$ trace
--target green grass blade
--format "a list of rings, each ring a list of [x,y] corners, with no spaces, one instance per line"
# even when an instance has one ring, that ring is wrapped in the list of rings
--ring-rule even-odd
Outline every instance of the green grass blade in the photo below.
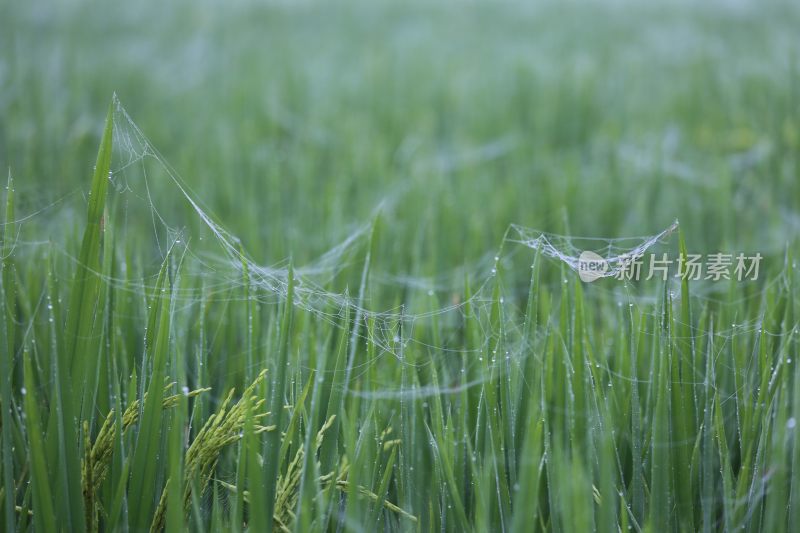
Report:
[[[152,322],[157,325],[151,333],[153,342],[147,346],[146,356],[151,365],[151,374],[147,390],[132,459],[131,476],[128,494],[140,496],[130,498],[130,525],[132,529],[143,530],[150,527],[156,503],[156,499],[161,492],[156,483],[157,473],[163,463],[158,459],[161,455],[162,403],[167,362],[170,333],[170,308],[171,290],[167,271],[171,254],[167,254],[157,280],[151,312]]]
[[[271,385],[269,405],[273,424],[277,426],[278,430],[268,433],[265,439],[264,454],[263,477],[265,484],[265,515],[269,517],[273,516],[275,506],[276,486],[281,459],[280,454],[281,447],[280,436],[283,427],[284,399],[290,344],[290,338],[294,313],[294,270],[290,264],[287,275],[287,295],[280,327],[280,333],[274,375]],[[273,526],[271,519],[267,525],[267,531],[271,531]]]
[[[82,401],[77,407],[90,418],[94,416],[94,405],[88,405],[88,400],[94,396],[93,381],[88,381],[87,376],[91,376],[99,341],[94,331],[96,310],[99,304],[98,297],[101,281],[98,274],[101,270],[100,261],[100,252],[103,229],[103,216],[107,194],[112,153],[113,121],[113,100],[109,108],[95,166],[88,203],[87,220],[75,273],[66,320],[66,349],[67,359],[70,363],[70,375],[75,378],[74,392]]]
[[[57,518],[53,505],[53,498],[50,481],[51,477],[45,452],[40,413],[37,398],[39,397],[37,384],[34,378],[34,373],[30,353],[26,346],[23,355],[26,394],[24,400],[26,419],[26,426],[29,444],[29,458],[31,466],[31,488],[33,499],[34,522],[37,528],[47,532],[57,532]]]
[[[0,402],[2,427],[0,434],[0,468],[2,472],[3,507],[0,511],[2,515],[2,523],[6,531],[11,532],[15,531],[15,513],[16,491],[14,481],[14,458],[12,452],[13,441],[12,430],[12,371],[14,367],[14,332],[13,307],[14,283],[13,269],[11,245],[13,233],[14,221],[13,181],[9,172],[6,196],[5,225],[0,248],[3,259],[0,265],[0,332],[5,341],[0,343]]]

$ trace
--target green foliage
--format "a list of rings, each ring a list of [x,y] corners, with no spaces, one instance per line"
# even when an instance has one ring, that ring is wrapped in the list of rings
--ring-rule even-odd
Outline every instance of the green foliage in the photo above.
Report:
[[[11,167],[4,205],[0,266],[0,530],[7,531],[623,531],[797,531],[800,526],[800,368],[798,358],[797,214],[800,209],[800,113],[796,6],[773,4],[739,14],[713,8],[632,6],[624,15],[610,7],[372,5],[360,2],[310,9],[285,6],[159,6],[163,27],[132,8],[118,16],[91,2],[41,12],[23,2],[0,11],[0,103],[0,163]],[[764,252],[758,281],[581,282],[564,264],[501,237],[510,223],[575,234],[621,237],[657,232],[678,217],[681,233],[664,247],[681,259],[698,251]],[[96,108],[114,85],[134,116],[186,181],[141,139],[115,97],[101,129]],[[195,41],[206,62],[185,71],[175,65],[196,55]],[[700,44],[689,53],[671,34],[676,29]],[[51,69],[53,43],[65,46]],[[85,180],[95,150],[93,180]]]

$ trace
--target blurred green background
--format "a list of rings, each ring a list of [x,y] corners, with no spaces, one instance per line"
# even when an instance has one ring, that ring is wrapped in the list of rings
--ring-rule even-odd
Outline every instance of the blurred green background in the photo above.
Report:
[[[495,250],[510,222],[554,232],[611,237],[657,233],[679,217],[691,249],[779,252],[800,228],[798,170],[800,141],[799,10],[789,2],[713,2],[709,4],[610,2],[528,4],[520,2],[320,2],[196,1],[119,3],[118,1],[4,2],[0,10],[0,168],[9,168],[17,180],[19,213],[30,213],[68,195],[86,192],[107,104],[114,90],[137,124],[218,219],[239,237],[257,260],[269,263],[292,255],[300,261],[314,256],[367,220],[382,198],[394,201],[389,243],[381,256],[388,262],[404,262],[412,249],[427,259],[415,267],[430,275]],[[173,187],[164,183],[163,196],[176,195]]]

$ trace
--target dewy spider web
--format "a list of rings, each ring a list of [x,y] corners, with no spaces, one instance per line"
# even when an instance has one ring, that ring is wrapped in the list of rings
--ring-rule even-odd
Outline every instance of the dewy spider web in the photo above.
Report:
[[[625,259],[643,254],[675,230],[677,222],[656,235],[619,239],[583,239],[541,232],[513,224],[501,240],[498,252],[446,275],[427,278],[373,271],[369,279],[370,286],[402,286],[406,295],[403,306],[387,309],[373,310],[364,294],[330,290],[331,282],[349,265],[356,264],[366,251],[373,225],[370,221],[357,227],[339,243],[313,261],[294,267],[293,300],[295,306],[338,327],[352,327],[353,340],[364,339],[378,347],[381,356],[392,355],[405,365],[404,353],[411,343],[428,353],[448,355],[466,354],[462,348],[452,349],[443,339],[436,345],[414,334],[416,328],[437,321],[463,319],[468,312],[480,324],[482,345],[466,353],[472,361],[491,350],[493,339],[490,322],[491,308],[494,302],[491,294],[498,265],[514,252],[506,249],[507,245],[523,245],[576,271],[580,243],[605,257],[611,267],[606,275],[615,274]],[[145,222],[152,227],[153,263],[164,256],[169,248],[179,247],[185,259],[180,277],[203,276],[204,284],[184,284],[175,290],[176,304],[188,306],[201,297],[200,290],[205,291],[204,297],[234,298],[233,292],[248,280],[251,287],[248,297],[265,304],[276,304],[286,301],[290,285],[288,261],[267,265],[259,264],[248,255],[238,238],[215,219],[189,187],[153,146],[115,97],[114,102],[114,159],[110,179],[112,183],[109,205],[118,212],[112,216],[124,239],[126,227]],[[475,288],[467,301],[454,300],[448,305],[439,305],[435,291],[453,291],[453,279],[462,280],[467,277]],[[132,288],[130,281],[107,279],[107,283],[144,293],[150,288],[145,282]],[[505,335],[512,335],[522,328],[511,319],[512,313],[503,313]],[[397,194],[381,203],[382,214],[391,213]],[[179,218],[185,210],[187,202],[197,219],[189,220]],[[506,356],[521,354],[524,347],[519,345],[518,350],[509,348]],[[345,315],[352,321],[351,326],[343,325]],[[510,340],[504,346],[516,346]],[[382,394],[394,394],[386,389]]]
[[[535,231],[515,224],[511,225],[511,230],[516,233],[517,238],[506,238],[511,242],[515,242],[536,250],[547,257],[559,260],[575,272],[579,272],[579,260],[581,252],[590,251],[595,253],[604,258],[609,268],[604,272],[598,273],[598,277],[614,277],[621,273],[628,261],[643,257],[646,251],[670,235],[678,226],[678,220],[658,234],[651,236],[610,239],[603,239],[587,237],[571,237]],[[581,249],[574,245],[578,242],[582,242],[587,245]]]

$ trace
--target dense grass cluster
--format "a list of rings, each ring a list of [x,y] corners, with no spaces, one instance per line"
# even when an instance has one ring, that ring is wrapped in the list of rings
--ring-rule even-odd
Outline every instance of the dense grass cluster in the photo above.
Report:
[[[800,105],[796,8],[787,4],[647,7],[598,3],[576,6],[371,4],[300,5],[180,2],[157,13],[146,2],[111,11],[105,4],[78,1],[49,6],[0,6],[0,164],[10,167],[0,246],[0,531],[116,530],[355,531],[800,531],[800,336],[798,272]],[[760,252],[764,257],[758,281],[583,281],[566,265],[505,237],[512,222],[561,234],[615,237],[655,234],[678,218],[681,226],[657,248],[670,254]],[[128,111],[114,97],[103,127],[99,110],[115,89]]]

